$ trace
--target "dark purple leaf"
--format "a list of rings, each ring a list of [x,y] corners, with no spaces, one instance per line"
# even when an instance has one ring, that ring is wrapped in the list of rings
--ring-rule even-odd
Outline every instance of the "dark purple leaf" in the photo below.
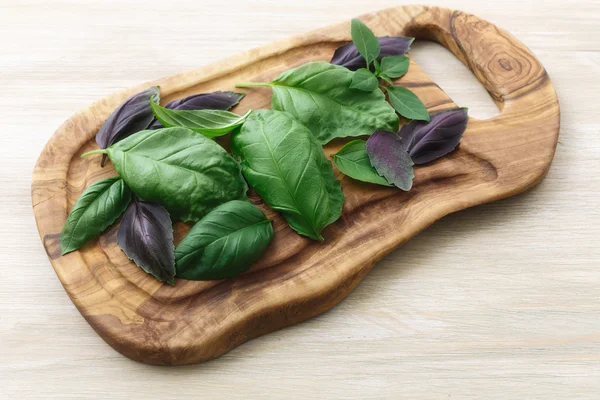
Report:
[[[200,110],[204,109],[217,110],[229,110],[240,102],[245,95],[244,93],[228,92],[223,92],[220,91],[216,92],[193,95],[167,103],[164,107],[169,109],[178,110]],[[158,129],[164,126],[157,120],[155,118],[149,129]]]
[[[414,176],[413,167],[413,162],[407,151],[405,146],[400,138],[396,133],[380,130],[378,130],[371,135],[366,143],[366,148],[371,164],[380,175],[386,178],[388,182],[403,190],[407,191],[411,189]]]
[[[427,163],[437,159],[449,153],[455,149],[461,139],[462,135],[466,128],[468,119],[468,113],[466,108],[458,108],[437,113],[431,115],[431,122],[427,122],[414,120],[401,128],[399,135],[406,146],[414,163],[418,165]]]
[[[155,203],[141,201],[134,197],[125,213],[120,225],[117,237],[118,244],[128,257],[146,272],[154,276],[161,281],[174,285],[175,268],[173,235],[172,222],[168,212],[165,208]]]
[[[154,119],[150,103],[153,101],[158,103],[160,99],[160,95],[158,87],[154,86],[132,96],[119,106],[105,121],[96,135],[96,141],[100,148],[104,149],[121,140],[133,134],[148,128]],[[103,167],[107,156],[103,155],[101,164]]]
[[[364,59],[360,54],[354,44],[351,42],[337,48],[330,62],[332,64],[343,66],[353,71],[357,70],[361,68],[366,68],[366,63]],[[393,37],[387,36],[378,38],[381,49],[378,61],[387,56],[403,56],[409,50],[410,46],[414,40],[414,38],[399,36]]]

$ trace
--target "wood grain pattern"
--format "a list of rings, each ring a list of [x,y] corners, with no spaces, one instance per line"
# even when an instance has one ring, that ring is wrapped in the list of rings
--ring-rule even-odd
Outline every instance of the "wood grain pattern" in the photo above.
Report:
[[[60,257],[58,237],[68,211],[81,192],[94,180],[115,174],[110,168],[100,169],[95,158],[80,159],[79,154],[94,148],[93,137],[104,119],[125,97],[149,84],[142,85],[106,98],[75,115],[62,125],[45,148],[35,169],[32,190],[34,211],[42,240],[53,265],[67,292],[84,317],[109,344],[128,357],[153,364],[186,364],[213,358],[254,337],[314,316],[334,306],[354,288],[377,260],[444,215],[472,206],[510,196],[532,187],[544,177],[554,154],[559,130],[559,107],[553,87],[544,69],[531,53],[511,36],[492,25],[473,16],[444,9],[412,6],[389,9],[361,17],[379,35],[400,34],[436,40],[448,48],[470,68],[484,85],[502,111],[498,117],[484,121],[472,120],[457,152],[431,165],[417,168],[414,189],[408,193],[365,185],[341,177],[346,199],[342,219],[324,231],[325,244],[315,243],[297,236],[270,210],[266,210],[275,220],[276,237],[265,257],[248,272],[235,279],[216,282],[178,282],[175,288],[163,286],[130,263],[115,243],[116,231],[114,227],[99,239],[64,257]],[[311,60],[328,60],[336,46],[349,39],[349,23],[343,23],[250,51],[220,63],[158,81],[164,102],[193,93],[231,89],[238,81],[269,80],[285,70]],[[413,88],[432,111],[456,106],[413,62],[409,73],[400,83]],[[236,111],[268,107],[270,91],[252,90]],[[342,145],[342,141],[326,146],[327,155]],[[187,227],[181,225],[176,228],[180,239]]]

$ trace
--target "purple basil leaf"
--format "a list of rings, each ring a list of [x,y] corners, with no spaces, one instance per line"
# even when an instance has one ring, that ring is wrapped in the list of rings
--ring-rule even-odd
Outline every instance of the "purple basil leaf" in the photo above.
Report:
[[[366,68],[366,63],[364,59],[360,54],[354,44],[351,42],[337,48],[330,62],[332,64],[343,66],[353,71],[355,71],[361,68]],[[381,51],[377,61],[381,61],[383,57],[390,56],[403,56],[409,49],[414,39],[410,37],[396,36],[395,37],[386,36],[377,38],[381,48]]]
[[[177,110],[199,110],[203,109],[218,110],[229,110],[234,106],[238,104],[245,95],[244,93],[228,92],[223,92],[220,91],[216,92],[193,95],[180,99],[171,101],[164,106],[165,108]],[[154,119],[153,123],[151,124],[150,129],[158,129],[164,127],[158,120]]]
[[[413,167],[413,162],[406,149],[406,147],[400,138],[396,133],[380,130],[378,130],[371,135],[366,143],[366,148],[371,164],[380,175],[387,179],[388,182],[403,190],[407,191],[411,189],[414,176]]]
[[[427,163],[437,159],[453,151],[456,147],[461,139],[462,135],[466,128],[468,119],[468,111],[465,107],[444,111],[431,115],[431,121],[427,122],[414,120],[401,128],[399,135],[406,146],[414,163],[418,165]]]
[[[154,115],[150,106],[151,101],[158,103],[160,99],[160,95],[158,87],[154,86],[132,96],[123,103],[109,116],[101,127],[96,136],[96,141],[100,148],[104,149],[121,140],[133,134],[148,128],[154,119]],[[103,166],[107,156],[103,156],[101,165]]]
[[[141,268],[161,281],[174,285],[175,267],[172,221],[166,209],[158,204],[139,200],[135,197],[127,209],[123,217],[118,231],[117,242],[126,255],[131,259]]]

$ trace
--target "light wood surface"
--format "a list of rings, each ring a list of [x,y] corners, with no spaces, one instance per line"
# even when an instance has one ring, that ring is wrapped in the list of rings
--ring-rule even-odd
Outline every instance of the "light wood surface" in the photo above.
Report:
[[[233,279],[205,282],[178,280],[175,286],[163,285],[129,261],[116,242],[117,224],[78,250],[61,257],[59,237],[67,216],[75,201],[91,183],[116,174],[113,168],[101,166],[97,157],[81,158],[80,154],[97,149],[95,136],[106,117],[131,94],[141,91],[139,86],[109,96],[74,114],[56,131],[40,155],[33,174],[32,204],[41,240],[55,270],[77,308],[103,339],[118,351],[135,360],[158,365],[181,365],[210,360],[253,338],[318,315],[341,302],[379,260],[443,216],[481,204],[509,197],[535,187],[547,173],[554,155],[559,133],[559,109],[557,96],[545,69],[521,43],[499,28],[472,15],[444,8],[419,6],[393,7],[360,17],[378,36],[399,35],[434,40],[447,48],[473,71],[502,111],[494,118],[483,120],[471,118],[458,148],[450,155],[427,165],[416,167],[413,189],[409,192],[357,182],[338,173],[345,199],[341,218],[323,231],[324,242],[312,241],[295,233],[282,218],[251,192],[251,201],[259,206],[274,223],[275,238],[261,259],[247,272]],[[214,64],[153,82],[160,87],[163,102],[193,94],[234,89],[236,82],[271,81],[285,71],[310,61],[328,61],[336,47],[350,38],[348,21],[245,52]],[[415,63],[398,83],[412,88],[432,112],[458,107]],[[271,90],[253,89],[235,110],[239,113],[270,106]],[[349,139],[338,139],[325,146],[325,154],[335,154]],[[181,223],[174,225],[176,245],[187,232],[188,225]]]
[[[599,160],[595,92],[599,90],[597,40],[592,33],[598,23],[598,4],[577,1],[564,13],[560,5],[505,3],[499,9],[462,1],[452,5],[488,19],[516,35],[541,59],[558,91],[562,108],[562,131],[556,159],[546,181],[528,194],[447,217],[379,263],[360,286],[334,310],[310,321],[252,341],[217,360],[197,366],[169,369],[150,367],[128,361],[105,345],[79,316],[59,284],[38,241],[28,200],[31,168],[50,132],[75,110],[114,90],[191,68],[258,45],[397,3],[372,1],[365,5],[350,1],[341,5],[323,1],[313,6],[268,2],[255,6],[224,2],[214,8],[182,3],[184,10],[160,16],[174,5],[147,4],[141,12],[135,4],[119,2],[120,14],[110,13],[117,3],[2,3],[2,36],[7,43],[0,64],[3,89],[2,184],[5,202],[0,297],[1,392],[9,398],[179,397],[184,395],[243,398],[269,395],[280,398],[366,397],[411,398],[596,398],[599,388],[599,320],[598,179],[595,175]],[[463,67],[434,46],[421,45],[412,56],[457,103],[468,106],[476,118],[498,113]],[[233,22],[219,27],[219,17]],[[450,81],[449,67],[457,72]],[[203,36],[202,21],[210,35]],[[140,50],[150,41],[148,52]]]

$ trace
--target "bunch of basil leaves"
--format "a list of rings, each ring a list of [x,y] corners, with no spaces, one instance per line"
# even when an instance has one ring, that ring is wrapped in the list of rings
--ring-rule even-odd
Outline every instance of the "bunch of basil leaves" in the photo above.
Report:
[[[93,183],[76,202],[63,229],[61,240],[63,254],[73,251],[104,230],[124,213],[117,238],[122,249],[140,267],[160,280],[173,284],[175,276],[186,279],[220,279],[234,276],[246,270],[262,255],[274,235],[271,223],[260,210],[246,200],[247,182],[271,208],[279,212],[296,232],[315,240],[324,240],[322,230],[340,217],[344,199],[340,183],[335,177],[332,164],[325,156],[322,145],[336,138],[369,136],[368,140],[357,139],[349,142],[333,155],[334,163],[342,173],[356,180],[410,190],[414,176],[413,166],[430,162],[454,150],[467,125],[467,109],[448,110],[430,116],[425,106],[413,92],[393,82],[408,72],[410,59],[405,55],[414,39],[402,36],[377,38],[364,23],[354,19],[351,26],[352,42],[337,48],[330,62],[311,62],[285,72],[270,83],[238,83],[238,87],[269,86],[273,92],[271,110],[257,110],[241,116],[228,111],[245,95],[231,92],[201,94],[170,102],[161,108],[159,89],[153,87],[131,97],[112,113],[98,132],[96,140],[101,149],[82,155],[103,154],[102,166],[108,156],[120,176]],[[176,249],[173,243],[172,219],[197,222]],[[231,132],[232,157],[212,139]],[[399,115],[412,121],[401,128]]]
[[[173,284],[176,274],[197,279],[219,279],[241,271],[251,265],[263,252],[273,236],[271,224],[260,210],[248,202],[246,197],[247,185],[241,174],[241,167],[224,149],[211,138],[225,134],[241,124],[250,113],[241,116],[227,111],[241,100],[243,93],[219,92],[192,96],[169,103],[164,108],[158,105],[159,91],[156,86],[130,97],[108,117],[95,138],[101,148],[82,155],[102,154],[110,159],[119,176],[100,180],[89,186],[74,204],[61,233],[62,254],[76,250],[103,231],[123,214],[117,237],[118,243],[128,257],[145,271],[160,280]],[[186,240],[174,250],[172,220],[197,221]],[[195,263],[193,274],[189,273],[191,261]],[[181,259],[182,268],[175,268]]]
[[[255,82],[238,84],[237,87],[267,86],[273,90],[272,109],[286,112],[307,128],[322,145],[336,138],[370,136],[368,141],[357,139],[348,143],[332,157],[338,169],[346,175],[357,180],[387,186],[395,186],[403,190],[411,190],[414,174],[412,166],[432,161],[454,150],[466,127],[468,117],[466,109],[449,110],[430,116],[425,105],[413,92],[403,86],[394,86],[394,81],[407,73],[410,61],[406,54],[415,38],[399,36],[377,38],[365,24],[358,20],[352,20],[351,25],[352,42],[343,45],[336,50],[330,62],[311,62],[285,72],[270,83]],[[413,121],[398,131],[400,122],[398,115]],[[240,130],[247,131],[249,121]],[[263,180],[265,176],[257,176],[254,180]],[[260,115],[254,114],[250,120],[257,119]],[[248,179],[252,187],[257,184]],[[265,125],[267,131],[274,128]]]

